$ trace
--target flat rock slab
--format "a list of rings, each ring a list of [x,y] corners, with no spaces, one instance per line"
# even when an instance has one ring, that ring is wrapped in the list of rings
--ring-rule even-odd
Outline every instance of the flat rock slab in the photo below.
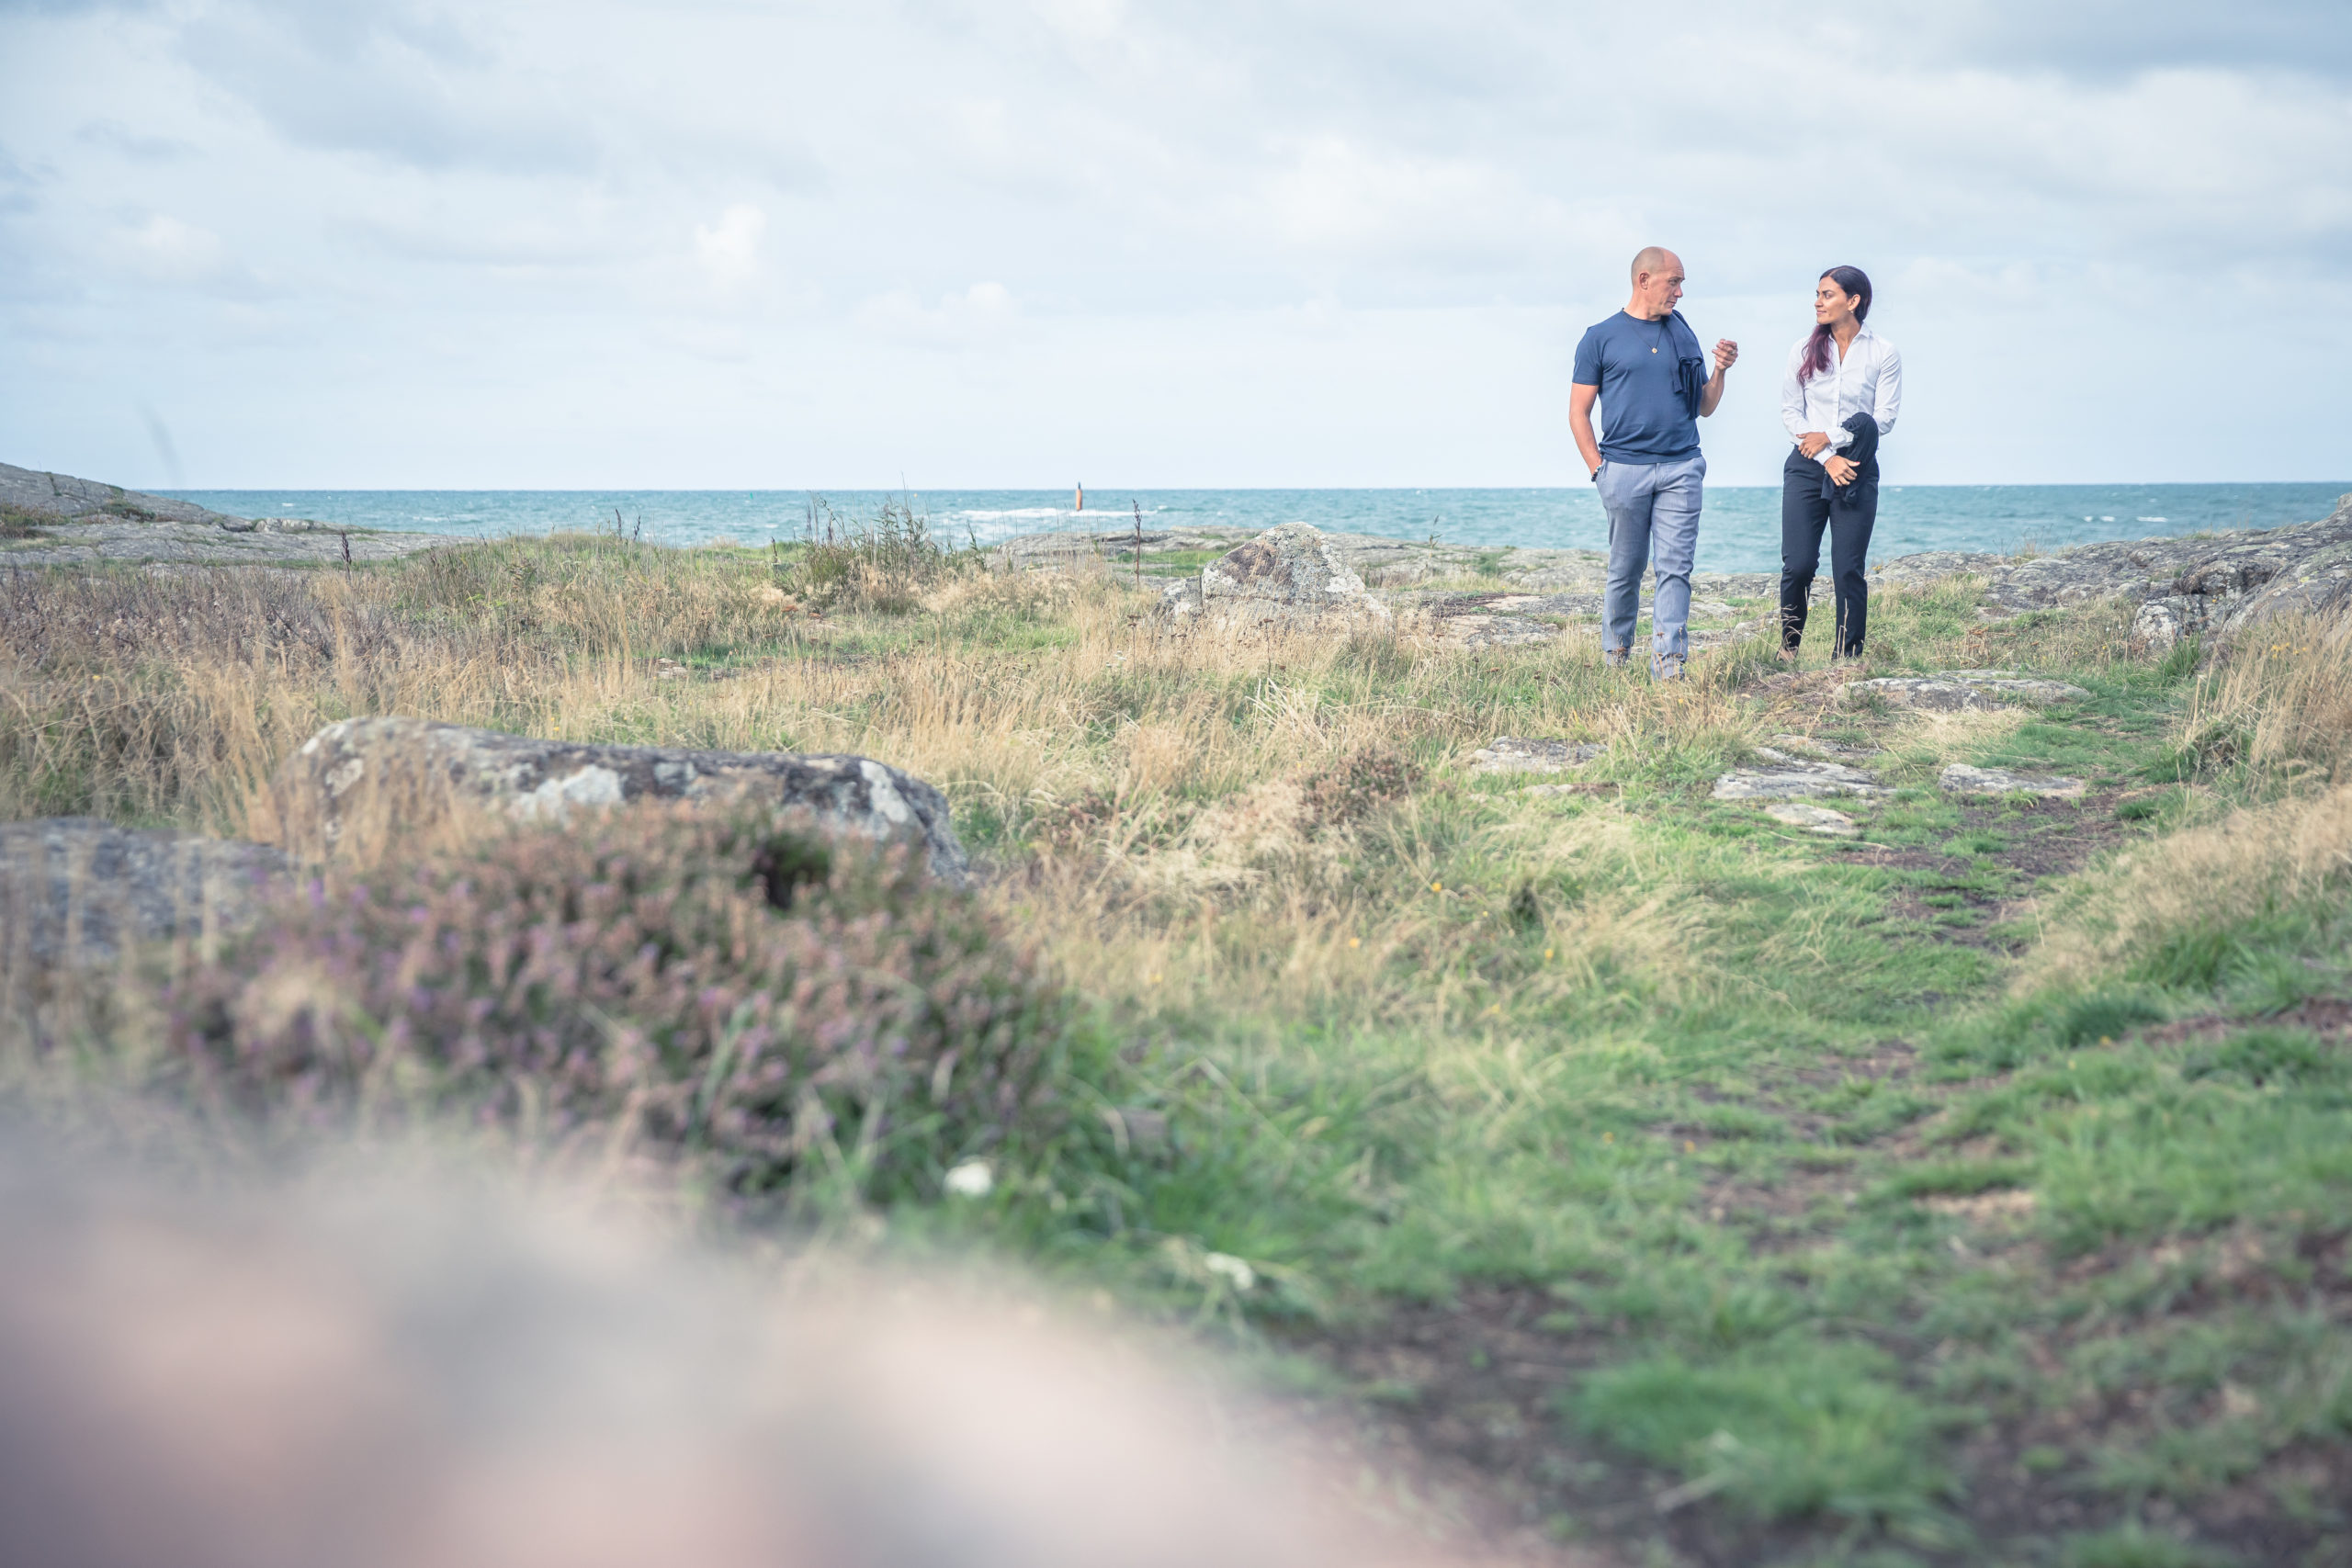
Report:
[[[1500,736],[1471,754],[1470,763],[1473,773],[1557,773],[1587,763],[1604,754],[1609,748],[1603,743],[1574,743],[1560,739],[1534,739]]]
[[[1798,800],[1782,800],[1766,805],[1763,809],[1767,816],[1786,825],[1827,837],[1850,838],[1859,835],[1859,828],[1852,818],[1836,810]]]
[[[94,818],[67,817],[0,825],[0,965],[22,974],[26,960],[40,967],[113,963],[128,945],[226,933],[247,924],[268,897],[291,885],[293,865],[283,852],[263,845],[163,831],[129,829]]]
[[[1520,616],[1487,614],[1470,614],[1442,617],[1433,622],[1430,635],[1442,645],[1472,649],[1533,645],[1556,640],[1562,632],[1558,626]]]
[[[557,820],[642,800],[759,804],[807,817],[820,831],[919,844],[933,874],[960,886],[967,877],[967,858],[953,829],[945,798],[932,784],[879,761],[855,756],[714,752],[547,740],[407,718],[363,718],[328,725],[280,768],[273,787],[285,840],[296,852],[322,861],[336,854],[381,855],[470,811],[516,820]]]
[[[1536,784],[1522,787],[1517,793],[1525,796],[1542,798],[1599,795],[1621,789],[1621,785],[1604,781],[1582,782]]]
[[[1815,798],[1840,795],[1869,796],[1890,794],[1890,789],[1865,772],[1840,763],[1803,761],[1771,750],[1759,748],[1757,754],[1772,765],[1767,769],[1733,771],[1718,778],[1711,795],[1713,799],[1738,801]]]
[[[1838,687],[1838,699],[1841,705],[1857,707],[1873,697],[1894,705],[1927,711],[1949,712],[1990,710],[2019,702],[2037,705],[2087,699],[2092,694],[2083,688],[2051,680],[1956,671],[1929,677],[1884,677],[1848,682]]]
[[[2081,796],[2086,787],[2082,780],[2054,775],[2030,774],[1955,763],[1945,767],[1939,778],[1939,787],[1948,793],[1965,795],[2028,795],[2044,798],[2070,798]]]
[[[1812,751],[1832,759],[1857,760],[1877,755],[1877,749],[1851,745],[1806,736],[1782,733],[1772,738],[1777,747],[1800,751]]]

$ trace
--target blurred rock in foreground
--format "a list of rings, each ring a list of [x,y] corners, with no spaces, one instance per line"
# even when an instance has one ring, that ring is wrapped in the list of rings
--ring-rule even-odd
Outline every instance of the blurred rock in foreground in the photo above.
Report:
[[[1253,1406],[1169,1348],[998,1281],[874,1272],[839,1258],[763,1265],[680,1247],[631,1214],[633,1194],[469,1174],[447,1151],[338,1156],[335,1167],[261,1184],[233,1179],[190,1149],[79,1156],[0,1129],[0,1506],[11,1568],[1388,1568],[1460,1561],[1378,1502],[1342,1448]]]
[[[28,966],[102,964],[117,961],[127,944],[222,935],[249,922],[265,898],[287,886],[290,873],[288,857],[269,846],[168,832],[129,829],[93,818],[69,817],[0,825],[0,968],[22,974]]]

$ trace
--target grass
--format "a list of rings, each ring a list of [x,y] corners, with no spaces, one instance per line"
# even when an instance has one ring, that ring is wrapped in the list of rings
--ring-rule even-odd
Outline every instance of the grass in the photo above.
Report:
[[[2162,1563],[2340,1559],[2352,1469],[2352,1188],[2344,897],[2352,813],[2341,772],[2352,649],[2335,629],[2300,624],[2207,670],[2136,652],[2124,615],[2098,605],[1985,625],[1969,581],[1876,596],[1871,660],[1879,673],[2000,665],[2064,678],[2092,695],[2063,709],[1945,716],[1835,708],[1830,671],[1782,671],[1747,647],[1703,656],[1676,688],[1602,671],[1589,627],[1538,648],[1445,652],[1393,639],[1226,642],[1159,631],[1125,561],[1004,577],[924,554],[894,522],[820,570],[813,552],[664,551],[606,536],[467,547],[352,572],[27,573],[0,585],[0,815],[81,813],[266,834],[265,782],[278,758],[331,718],[393,712],[583,739],[876,755],[940,784],[983,872],[986,919],[1020,933],[1105,1049],[1073,1055],[1064,1089],[1086,1134],[1039,1141],[983,1201],[906,1200],[886,1213],[901,1236],[956,1235],[1315,1363],[1418,1446],[1655,1562]],[[1713,777],[1788,731],[1870,746],[1893,797],[1851,805],[1860,839],[1829,843],[1708,796]],[[1467,751],[1499,734],[1606,742],[1566,795],[1464,771]],[[2067,773],[2091,783],[2082,802],[1951,802],[1933,784],[1949,761]]]

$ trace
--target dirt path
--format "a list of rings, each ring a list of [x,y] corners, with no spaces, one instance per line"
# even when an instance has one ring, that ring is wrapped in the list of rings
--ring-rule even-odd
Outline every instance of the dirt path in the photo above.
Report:
[[[1355,1392],[1354,1416],[1375,1441],[1413,1456],[1413,1466],[1454,1489],[1494,1547],[1530,1562],[1673,1562],[1693,1568],[1745,1568],[1829,1544],[1838,1527],[1808,1520],[1771,1526],[1712,1500],[1704,1488],[1578,1438],[1563,1415],[1562,1398],[1582,1374],[1623,1357],[1623,1339],[1612,1325],[1581,1325],[1541,1285],[1471,1286],[1445,1304],[1396,1303],[1375,1323],[1297,1337],[1294,1347],[1329,1366]],[[1967,806],[1942,846],[1846,851],[1862,863],[1928,874],[1891,896],[1890,912],[1922,922],[1931,941],[2002,947],[2000,926],[2042,880],[2073,873],[2127,837],[2109,791],[2082,802]],[[1958,1512],[1981,1549],[2091,1527],[2111,1512],[2071,1481],[2037,1477],[2019,1457],[2052,1436],[2027,1421],[1989,1424],[1957,1445],[1954,1458],[1962,1476]],[[1754,1256],[1798,1249],[1824,1236],[1815,1221],[1823,1203],[1853,1201],[1854,1171],[1792,1169],[1763,1185],[1728,1175],[1700,1190],[1693,1217],[1742,1232]],[[1925,1111],[1856,1146],[1859,1156],[1920,1156],[1938,1106],[1959,1090],[1929,1081],[1912,1045],[1893,1040],[1875,1051],[1823,1066],[1833,1077],[1862,1077],[1928,1102]],[[1849,1324],[1905,1364],[1923,1364],[1937,1348],[1896,1328]],[[1801,1103],[1776,1101],[1769,1092],[1755,1107],[1783,1118],[1796,1139],[1822,1137],[1828,1119]],[[1991,856],[1954,849],[1954,840],[1985,841],[1996,823],[2004,848]],[[1661,1126],[1659,1133],[1702,1150],[1710,1135],[1698,1127]],[[1958,892],[1958,905],[1930,905],[1939,876]],[[1999,1192],[1986,1201],[1990,1210],[2017,1196]],[[2018,1267],[2048,1267],[2020,1253]]]

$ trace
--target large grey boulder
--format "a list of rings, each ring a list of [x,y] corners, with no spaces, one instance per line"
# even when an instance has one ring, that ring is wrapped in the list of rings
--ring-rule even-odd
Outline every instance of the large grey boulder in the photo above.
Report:
[[[410,718],[342,720],[317,732],[282,766],[273,787],[283,844],[304,858],[379,860],[404,843],[422,843],[479,814],[513,820],[562,820],[644,799],[714,804],[757,803],[804,816],[820,831],[920,845],[932,874],[959,885],[967,877],[968,861],[951,824],[947,801],[932,784],[881,762],[856,756],[718,752],[547,740]]]
[[[29,970],[113,963],[136,945],[184,937],[199,940],[226,934],[249,922],[266,899],[289,886],[293,870],[286,854],[268,846],[167,832],[130,829],[90,818],[67,818],[0,824],[0,968],[21,976]]]
[[[1269,530],[1203,567],[1198,575],[1171,583],[1161,598],[1161,614],[1178,625],[1201,625],[1227,632],[1349,630],[1393,624],[1392,612],[1368,592],[1363,579],[1349,568],[1327,536],[1310,525],[1292,522]]]

